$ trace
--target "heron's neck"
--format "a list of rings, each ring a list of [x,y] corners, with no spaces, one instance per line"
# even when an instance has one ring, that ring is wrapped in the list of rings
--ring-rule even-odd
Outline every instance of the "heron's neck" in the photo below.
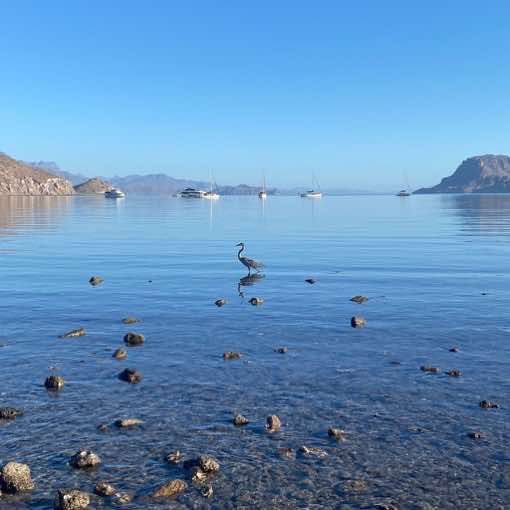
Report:
[[[242,246],[239,251],[238,254],[238,258],[240,258],[241,253],[242,253],[245,248],[246,247]]]

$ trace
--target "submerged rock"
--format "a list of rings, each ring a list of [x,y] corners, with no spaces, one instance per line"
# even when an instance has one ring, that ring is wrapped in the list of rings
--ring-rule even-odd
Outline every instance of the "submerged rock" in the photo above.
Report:
[[[206,481],[207,479],[207,475],[199,466],[195,466],[191,468],[190,476],[193,483],[200,484]]]
[[[284,346],[282,347],[280,347],[275,350],[277,353],[284,354],[288,352],[288,347]]]
[[[60,338],[81,337],[86,335],[86,330],[83,328],[79,328],[67,332],[66,334],[60,335]]]
[[[87,493],[77,490],[59,490],[55,499],[54,506],[54,510],[84,510],[88,508],[90,503],[90,497]]]
[[[122,492],[118,492],[112,497],[112,502],[117,505],[121,505],[129,503],[133,500],[133,495],[129,493]]]
[[[274,433],[280,431],[281,427],[281,422],[280,418],[276,415],[271,415],[266,418],[266,430],[271,433]]]
[[[202,496],[206,498],[208,498],[212,497],[213,493],[213,489],[212,485],[208,485],[202,492]]]
[[[102,277],[98,276],[92,276],[89,280],[90,285],[95,286],[100,285],[104,280]]]
[[[460,348],[456,346],[454,346],[450,348],[449,351],[450,352],[456,353],[460,352]]]
[[[429,373],[434,373],[436,374],[440,372],[440,369],[437,367],[432,366],[428,365],[424,365],[420,367],[420,369],[421,371]]]
[[[218,472],[220,468],[220,464],[214,457],[207,455],[201,455],[198,459],[198,465],[206,474],[214,473]]]
[[[126,359],[128,355],[126,351],[123,349],[119,348],[115,350],[112,356],[114,358],[118,360],[122,360]]]
[[[135,369],[127,368],[121,372],[118,376],[119,379],[123,381],[128,382],[132,384],[136,384],[140,383],[143,377],[141,373]]]
[[[241,358],[241,353],[237,352],[229,351],[223,354],[223,358],[226,360],[237,360]]]
[[[176,495],[185,491],[187,487],[186,481],[179,479],[175,479],[169,481],[160,487],[153,493],[153,497],[171,497]]]
[[[244,416],[240,414],[237,414],[233,419],[233,424],[236,426],[243,426],[249,424],[249,420]]]
[[[393,504],[376,504],[375,507],[376,510],[399,510],[399,508],[397,505]]]
[[[112,496],[116,493],[116,489],[111,485],[106,482],[101,481],[96,484],[94,491],[95,493],[96,494],[103,497],[107,497]]]
[[[366,322],[364,318],[360,316],[353,316],[351,319],[351,327],[356,328],[361,328],[365,326],[366,324]]]
[[[305,456],[323,458],[328,456],[328,453],[324,450],[320,448],[314,447],[308,447],[304,445],[299,448],[299,452],[303,455]]]
[[[482,439],[486,436],[481,432],[475,431],[477,432],[472,432],[468,433],[468,437],[469,437],[472,439]]]
[[[172,464],[178,464],[181,460],[182,462],[183,457],[182,453],[178,450],[175,451],[170,453],[169,453],[166,458],[167,462],[171,463]]]
[[[292,460],[296,458],[295,452],[292,448],[284,447],[280,447],[282,448],[278,448],[278,453],[281,458],[288,460]]]
[[[227,304],[227,300],[222,298],[223,299],[218,299],[215,301],[215,305],[218,307],[221,307]]]
[[[128,332],[124,337],[124,342],[129,346],[135,346],[140,345],[144,343],[145,339],[144,335],[132,332]]]
[[[47,377],[44,384],[47,389],[50,390],[56,391],[60,390],[64,387],[65,383],[65,381],[63,377],[54,375],[50,375],[52,376]]]
[[[142,420],[134,418],[130,418],[128,419],[119,419],[114,422],[114,425],[118,427],[119,428],[128,428],[138,426],[144,423]]]
[[[254,297],[249,300],[249,302],[250,304],[256,306],[261,305],[264,303],[264,299],[259,297]]]
[[[346,432],[342,429],[332,427],[328,429],[328,436],[340,441],[344,441],[346,438]]]
[[[101,432],[105,433],[109,431],[108,425],[104,423],[98,425],[97,430]]]
[[[314,278],[309,278],[304,281],[310,284],[312,284],[316,283],[316,280]]]
[[[122,323],[126,325],[128,325],[141,322],[142,321],[138,318],[134,317],[127,317],[123,319],[122,318]]]
[[[462,375],[460,370],[458,369],[452,369],[447,372],[447,374],[451,377],[460,377]]]
[[[23,416],[24,413],[23,410],[11,407],[0,407],[0,420],[12,420],[18,417]]]
[[[356,295],[349,300],[358,304],[362,304],[369,300],[368,299],[366,296],[360,295]]]
[[[493,402],[486,400],[484,400],[479,403],[479,406],[484,409],[490,409],[499,408],[499,405]]]
[[[13,494],[21,492],[33,490],[35,488],[35,484],[32,479],[29,466],[25,464],[14,462],[9,462],[2,467],[0,475],[1,489],[4,492]]]
[[[74,467],[79,469],[90,468],[97,466],[101,464],[101,460],[99,456],[95,453],[91,451],[87,450],[81,450],[72,456],[70,460],[70,465]]]

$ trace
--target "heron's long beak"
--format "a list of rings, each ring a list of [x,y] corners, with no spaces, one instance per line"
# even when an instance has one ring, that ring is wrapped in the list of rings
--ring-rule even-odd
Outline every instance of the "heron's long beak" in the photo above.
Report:
[[[243,244],[244,243],[240,243],[235,246],[242,246]]]

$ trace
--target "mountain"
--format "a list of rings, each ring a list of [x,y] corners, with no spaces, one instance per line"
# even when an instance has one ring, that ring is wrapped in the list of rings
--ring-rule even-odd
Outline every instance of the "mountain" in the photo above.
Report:
[[[505,155],[484,155],[469,158],[463,161],[453,174],[448,177],[443,178],[441,182],[435,186],[428,188],[421,188],[413,193],[418,194],[445,193],[510,193],[510,157]]]
[[[81,194],[86,194],[103,193],[112,189],[112,185],[98,177],[95,177],[75,186],[74,187],[75,192]]]
[[[192,187],[197,188],[208,189],[209,185],[204,182],[182,179],[177,179],[164,174],[135,175],[123,177],[116,176],[108,180],[115,186],[125,192],[140,193],[152,193],[173,194],[187,187]]]
[[[0,152],[0,195],[70,195],[75,193],[72,184],[63,178],[16,160]]]
[[[40,161],[38,162],[24,162],[24,163],[33,167],[47,172],[54,175],[62,177],[70,181],[73,185],[77,185],[86,181],[86,180],[90,178],[81,174],[77,174],[61,170],[59,166],[55,162],[51,161]]]

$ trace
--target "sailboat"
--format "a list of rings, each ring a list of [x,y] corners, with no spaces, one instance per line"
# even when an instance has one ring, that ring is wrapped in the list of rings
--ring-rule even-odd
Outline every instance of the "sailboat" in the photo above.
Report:
[[[260,199],[266,199],[267,197],[266,185],[265,178],[265,174],[263,177],[263,184],[262,189],[263,190],[259,191],[258,196]]]
[[[407,174],[403,174],[405,175],[405,179],[406,187],[398,192],[396,196],[401,197],[407,197],[411,196],[411,192],[409,190],[409,186],[408,181]]]
[[[314,189],[316,183],[315,174],[313,174],[312,179],[312,189],[304,192],[299,195],[303,198],[311,198],[318,199],[322,198],[322,192]],[[318,185],[316,186],[320,189]]]
[[[203,198],[211,200],[216,200],[220,198],[220,196],[218,193],[213,191],[213,183],[212,174],[210,174],[210,190],[204,194]]]

